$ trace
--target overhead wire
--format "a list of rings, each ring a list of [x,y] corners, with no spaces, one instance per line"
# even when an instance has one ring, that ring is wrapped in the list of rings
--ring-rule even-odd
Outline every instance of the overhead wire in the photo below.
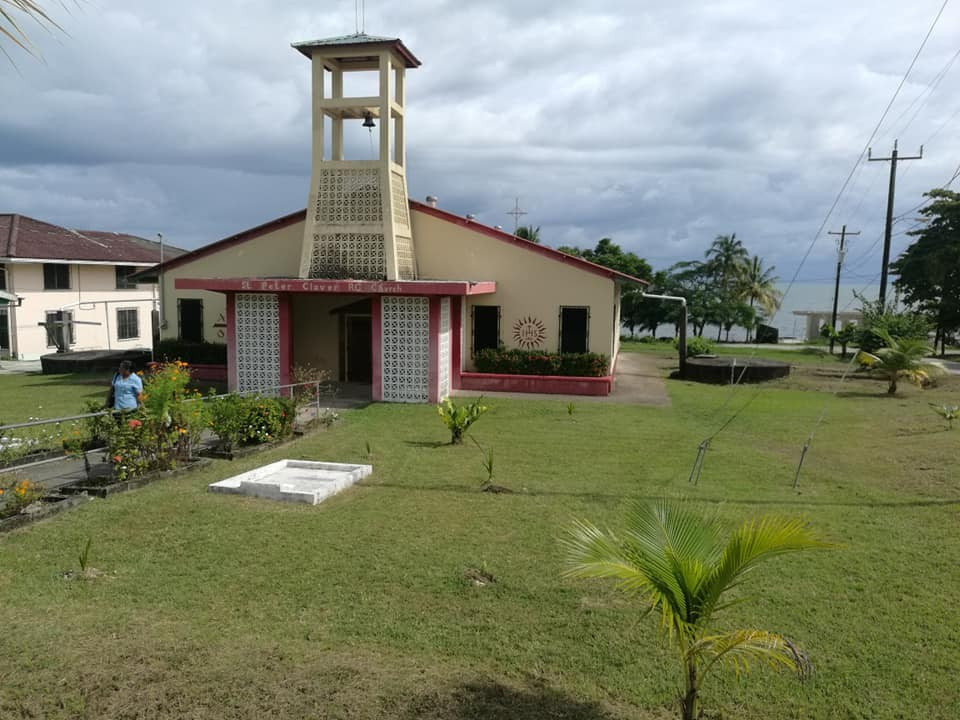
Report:
[[[793,288],[802,269],[844,194],[866,155],[873,141],[899,95],[948,4],[950,0],[944,0],[907,69],[854,163],[807,248],[781,297],[780,304],[770,320],[774,320],[785,300]],[[751,397],[711,434],[706,437],[698,446],[698,451],[689,479],[699,478],[711,441],[732,424],[735,419],[747,408],[760,393],[759,389]],[[745,376],[746,365],[738,377],[731,383],[729,395],[713,415],[718,414],[731,403],[736,388]],[[759,343],[755,342],[749,358],[753,359],[759,349]],[[811,431],[810,439],[825,416],[824,412]],[[846,377],[844,373],[841,384]]]

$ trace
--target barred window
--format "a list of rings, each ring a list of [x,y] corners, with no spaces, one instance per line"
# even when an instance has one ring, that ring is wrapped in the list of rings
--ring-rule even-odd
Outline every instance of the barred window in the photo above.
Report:
[[[128,309],[117,309],[117,336],[118,340],[124,340],[139,338],[139,324],[138,311],[135,307]]]

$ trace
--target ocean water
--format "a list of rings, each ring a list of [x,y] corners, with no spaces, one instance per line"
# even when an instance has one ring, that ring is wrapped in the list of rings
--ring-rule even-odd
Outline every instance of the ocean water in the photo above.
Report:
[[[778,290],[785,294],[781,308],[768,324],[778,328],[781,340],[794,338],[803,339],[806,327],[806,318],[794,315],[794,311],[830,311],[832,307],[834,287],[832,283],[795,283],[788,291],[787,284],[778,284]],[[879,285],[840,284],[838,310],[854,311],[860,308],[860,302],[856,298],[855,293],[860,293],[870,300],[876,300],[879,292]],[[741,341],[745,339],[745,331],[741,328],[732,328],[730,335],[730,341]],[[672,336],[674,329],[672,325],[661,325],[657,331],[657,337]],[[705,337],[715,339],[717,335],[717,327],[708,326],[704,333]],[[624,329],[625,334],[630,331]]]

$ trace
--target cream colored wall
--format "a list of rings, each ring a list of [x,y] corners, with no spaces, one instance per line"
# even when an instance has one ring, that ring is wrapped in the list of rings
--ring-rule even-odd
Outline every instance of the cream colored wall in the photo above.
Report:
[[[415,248],[421,279],[494,280],[497,284],[497,293],[468,297],[464,329],[464,363],[466,370],[474,367],[470,353],[473,305],[499,305],[501,309],[501,342],[507,347],[517,346],[512,337],[514,324],[522,318],[529,316],[539,319],[546,327],[546,338],[540,348],[551,351],[559,350],[559,318],[561,306],[586,306],[590,308],[588,350],[612,357],[616,351],[614,327],[617,288],[613,280],[591,273],[540,254],[432,216],[414,209],[412,216]]]
[[[340,355],[339,316],[330,314],[333,309],[354,303],[363,298],[357,296],[293,294],[291,307],[293,335],[293,365],[308,364],[321,369],[329,370],[333,379],[339,379],[341,360]]]
[[[163,317],[167,326],[160,331],[163,338],[177,338],[179,334],[177,304],[179,298],[198,299],[203,300],[204,341],[226,343],[225,328],[214,325],[225,324],[226,302],[224,294],[197,290],[177,290],[174,286],[177,278],[294,277],[298,277],[301,246],[303,240],[304,222],[298,222],[283,228],[189,261],[164,273],[163,282]]]
[[[7,263],[7,290],[23,298],[21,306],[10,309],[11,341],[18,358],[29,360],[51,352],[55,352],[55,348],[48,347],[46,330],[37,324],[46,320],[46,313],[63,309],[74,313],[74,320],[99,323],[99,325],[75,325],[73,350],[152,348],[151,316],[156,290],[152,285],[142,285],[134,289],[116,290],[115,266],[70,264],[70,290],[43,290],[43,263]],[[116,309],[136,309],[138,313],[139,337],[125,340],[117,340]]]

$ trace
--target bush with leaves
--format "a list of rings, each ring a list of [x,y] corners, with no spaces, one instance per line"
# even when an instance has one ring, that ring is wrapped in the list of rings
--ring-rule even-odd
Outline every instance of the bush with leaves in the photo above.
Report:
[[[296,409],[294,400],[290,398],[279,398],[256,396],[243,396],[232,394],[214,399],[209,402],[210,427],[219,440],[223,449],[229,452],[239,446],[258,444],[279,440],[289,436],[292,432]]]
[[[708,355],[715,353],[715,347],[714,343],[702,337],[694,336],[687,338],[687,357],[693,357],[699,355]],[[679,339],[673,341],[675,348],[679,350]]]
[[[438,413],[444,423],[451,433],[450,444],[462,444],[464,436],[472,424],[489,409],[483,402],[482,396],[470,402],[462,405],[458,405],[448,397],[437,406]]]
[[[889,382],[887,392],[890,396],[896,393],[899,379],[907,379],[922,387],[934,375],[944,373],[944,368],[940,362],[924,359],[934,350],[924,340],[913,338],[895,338],[886,331],[881,329],[874,331],[883,346],[872,353],[861,350],[856,358],[862,369],[867,370]]]
[[[899,340],[917,340],[926,342],[932,329],[932,325],[927,315],[909,311],[898,311],[892,303],[883,306],[879,301],[869,301],[858,295],[861,302],[862,320],[856,328],[852,342],[861,350],[872,353],[884,346],[883,333]]]
[[[503,348],[494,349],[490,348],[476,352],[475,363],[478,371],[486,373],[559,376],[602,377],[609,373],[609,359],[606,355],[595,353],[558,353],[539,350],[507,349]]]

